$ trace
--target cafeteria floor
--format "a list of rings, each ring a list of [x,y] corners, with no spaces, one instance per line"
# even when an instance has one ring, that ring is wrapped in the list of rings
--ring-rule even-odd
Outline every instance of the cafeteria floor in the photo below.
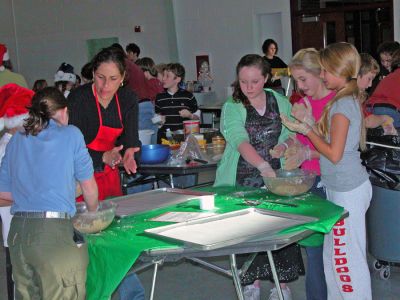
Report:
[[[161,300],[214,300],[237,299],[234,287],[231,279],[199,266],[193,266],[190,262],[184,261],[176,263],[169,263],[165,264],[159,269],[154,299]],[[373,300],[396,300],[400,299],[400,267],[391,267],[391,277],[387,280],[383,280],[379,278],[379,273],[375,271],[371,272],[373,295]],[[0,300],[6,300],[5,252],[3,247],[1,247],[0,256]],[[289,284],[292,294],[294,300],[305,300],[304,276],[298,280]],[[148,268],[138,273],[147,293],[145,298],[148,298],[151,286],[152,274],[152,268]],[[261,289],[261,299],[268,299],[269,291],[272,286],[270,282],[263,282]],[[228,264],[228,260],[224,258],[214,258],[212,261],[226,267]],[[114,295],[112,299],[118,300],[117,295]],[[372,256],[368,260],[373,261]],[[304,251],[303,256],[305,260]]]

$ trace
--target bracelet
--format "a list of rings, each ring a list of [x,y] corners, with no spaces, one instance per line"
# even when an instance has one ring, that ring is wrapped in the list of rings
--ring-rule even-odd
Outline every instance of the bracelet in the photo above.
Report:
[[[285,142],[281,143],[286,147],[287,150],[289,147],[289,145]]]

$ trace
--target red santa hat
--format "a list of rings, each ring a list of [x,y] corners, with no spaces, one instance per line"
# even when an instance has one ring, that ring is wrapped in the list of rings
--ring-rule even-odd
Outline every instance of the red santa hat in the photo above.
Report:
[[[14,128],[22,126],[24,121],[28,116],[28,108],[31,104],[31,101],[34,94],[32,90],[25,88],[13,83],[5,85],[0,88],[0,129],[1,131],[4,127],[8,129]]]
[[[9,60],[9,56],[6,46],[4,44],[0,44],[0,71],[4,71],[5,67],[4,69],[3,62]]]

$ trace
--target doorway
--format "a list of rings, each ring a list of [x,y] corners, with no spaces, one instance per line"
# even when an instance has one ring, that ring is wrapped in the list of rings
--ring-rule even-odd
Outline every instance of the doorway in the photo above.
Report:
[[[297,52],[300,49],[307,47],[322,48],[331,43],[343,41],[351,43],[357,48],[359,52],[366,52],[376,56],[376,48],[384,41],[392,41],[394,29],[393,20],[393,0],[381,0],[379,1],[367,0],[360,2],[341,0],[291,0],[292,37],[293,53]]]
[[[317,49],[320,49],[331,43],[345,41],[345,30],[344,13],[340,12],[333,12],[329,13],[322,13],[314,15],[304,15],[295,17],[295,32],[296,42],[294,46],[295,49],[299,49],[313,47]]]

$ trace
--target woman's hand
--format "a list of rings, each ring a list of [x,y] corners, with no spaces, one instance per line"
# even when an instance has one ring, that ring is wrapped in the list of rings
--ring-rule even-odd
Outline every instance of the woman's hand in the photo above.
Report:
[[[114,169],[115,167],[116,166],[121,163],[122,159],[120,152],[123,148],[123,144],[119,146],[115,147],[111,150],[107,151],[103,153],[102,161],[109,166]]]
[[[129,175],[133,173],[136,173],[137,167],[136,161],[135,161],[134,157],[134,153],[138,152],[140,149],[139,147],[135,147],[133,148],[128,148],[125,152],[123,159],[123,165],[125,170]]]

